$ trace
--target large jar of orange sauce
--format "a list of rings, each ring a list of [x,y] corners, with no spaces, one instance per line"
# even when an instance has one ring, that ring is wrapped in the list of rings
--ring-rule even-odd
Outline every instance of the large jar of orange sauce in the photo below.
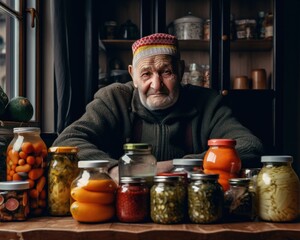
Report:
[[[229,179],[238,177],[241,169],[241,161],[237,152],[235,148],[236,140],[232,139],[209,139],[208,144],[209,148],[204,157],[203,164],[204,172],[208,174],[219,174],[219,182],[222,186],[224,191],[227,191],[229,188]]]

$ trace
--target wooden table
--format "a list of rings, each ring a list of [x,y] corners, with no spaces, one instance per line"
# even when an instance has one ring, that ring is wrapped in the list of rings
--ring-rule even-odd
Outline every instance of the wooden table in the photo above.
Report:
[[[202,239],[209,240],[273,240],[300,240],[300,222],[294,223],[278,223],[256,222],[232,223],[208,224],[186,224],[166,225],[150,223],[138,224],[127,224],[115,222],[94,224],[85,224],[77,222],[70,217],[41,217],[37,218],[33,218],[23,222],[0,222],[0,240],[56,240],[60,239],[65,240],[71,239],[74,240],[113,240],[117,239],[124,240],[198,240]]]

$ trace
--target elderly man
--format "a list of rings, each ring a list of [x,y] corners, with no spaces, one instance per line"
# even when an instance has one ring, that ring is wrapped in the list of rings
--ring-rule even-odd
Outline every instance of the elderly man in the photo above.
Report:
[[[137,40],[132,46],[133,55],[132,64],[127,67],[133,81],[125,84],[115,83],[101,89],[96,93],[92,102],[87,105],[85,114],[79,119],[66,128],[58,137],[53,146],[66,145],[78,146],[80,159],[110,159],[110,171],[112,175],[116,175],[118,170],[118,160],[123,154],[123,143],[136,143],[140,142],[152,144],[153,148],[152,154],[158,159],[158,172],[169,170],[172,166],[171,160],[175,158],[202,158],[208,148],[207,143],[210,138],[231,138],[237,141],[236,148],[242,161],[243,167],[257,166],[262,152],[262,145],[260,140],[234,118],[230,109],[222,104],[222,98],[215,90],[189,85],[182,86],[181,81],[184,67],[184,63],[180,58],[177,40],[174,36],[161,33],[156,33]]]

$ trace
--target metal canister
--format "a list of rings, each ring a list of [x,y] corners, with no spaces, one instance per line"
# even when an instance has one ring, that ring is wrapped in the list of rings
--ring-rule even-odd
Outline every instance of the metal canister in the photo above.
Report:
[[[72,182],[77,176],[79,172],[78,166],[78,160],[77,156],[78,148],[69,146],[61,146],[59,147],[53,147],[49,148],[49,155],[48,182],[48,211],[50,215],[59,216],[71,215],[70,212],[70,187]]]

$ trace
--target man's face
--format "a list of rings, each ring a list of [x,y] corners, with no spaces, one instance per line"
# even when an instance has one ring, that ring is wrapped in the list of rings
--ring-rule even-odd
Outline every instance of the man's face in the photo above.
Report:
[[[175,104],[179,96],[179,92],[181,77],[179,73],[179,62],[171,59],[173,57],[166,55],[156,55],[141,60],[134,66],[129,65],[128,69],[131,76],[133,80],[134,85],[138,90],[140,98],[142,103],[146,108],[150,110],[154,110],[165,109]]]

